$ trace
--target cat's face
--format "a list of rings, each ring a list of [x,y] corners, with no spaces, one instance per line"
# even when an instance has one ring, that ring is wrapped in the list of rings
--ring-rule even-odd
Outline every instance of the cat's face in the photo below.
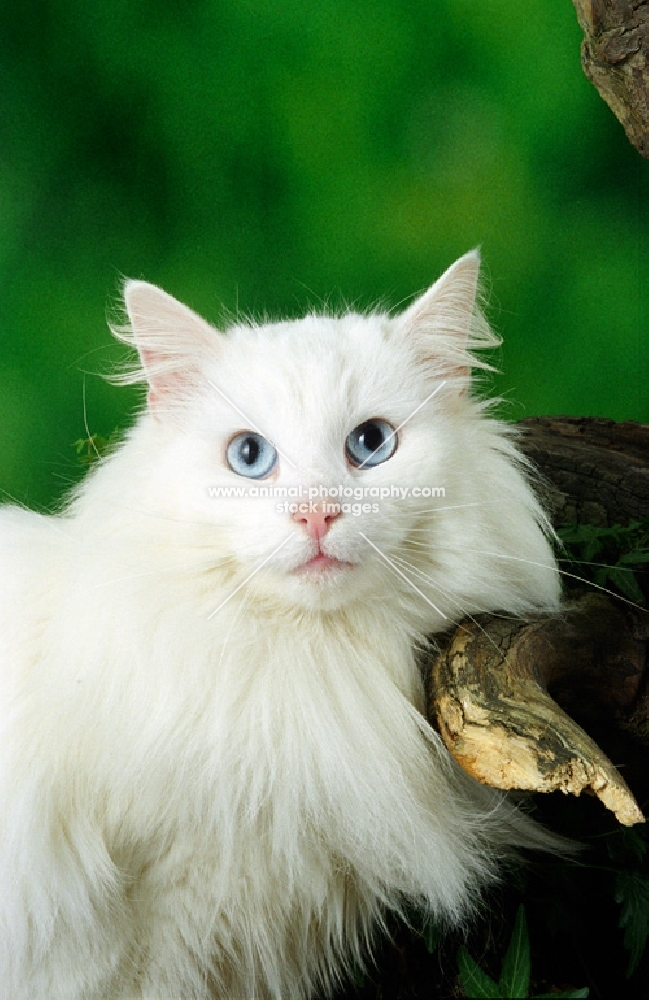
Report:
[[[196,461],[188,482],[200,482],[204,501],[200,519],[211,518],[221,526],[226,549],[248,573],[261,566],[248,585],[254,594],[268,589],[301,606],[331,606],[385,586],[396,575],[380,554],[392,558],[418,519],[418,511],[444,501],[402,496],[403,488],[442,486],[447,460],[442,401],[435,396],[421,406],[434,389],[418,371],[413,355],[403,347],[388,321],[351,316],[339,320],[309,319],[255,332],[245,329],[233,330],[208,372],[206,388],[192,422],[191,435],[196,447]]]
[[[401,317],[348,315],[338,319],[310,316],[302,320],[259,327],[236,326],[223,336],[157,288],[139,282],[128,285],[126,299],[135,339],[150,386],[149,403],[166,445],[160,464],[169,482],[170,514],[204,529],[203,559],[213,547],[214,559],[232,570],[232,584],[292,606],[326,609],[404,589],[404,555],[429,567],[423,545],[435,543],[434,509],[451,505],[459,462],[457,427],[462,418],[467,375],[465,350],[474,303],[478,261],[474,253],[462,259]]]

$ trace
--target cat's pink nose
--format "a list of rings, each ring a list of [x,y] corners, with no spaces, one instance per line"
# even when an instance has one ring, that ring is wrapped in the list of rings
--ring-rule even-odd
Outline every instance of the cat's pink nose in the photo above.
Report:
[[[298,510],[291,515],[293,521],[299,524],[302,524],[308,536],[313,538],[318,541],[327,534],[331,525],[340,515],[340,511],[332,512],[324,510],[320,505],[302,504],[298,506],[306,508],[303,510]]]

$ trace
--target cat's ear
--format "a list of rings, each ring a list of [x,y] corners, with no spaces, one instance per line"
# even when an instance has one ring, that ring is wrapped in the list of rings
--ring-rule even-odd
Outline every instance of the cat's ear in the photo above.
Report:
[[[414,343],[422,363],[430,367],[435,376],[461,380],[465,385],[475,360],[468,352],[472,347],[495,346],[497,341],[488,329],[476,304],[480,266],[480,255],[477,249],[466,254],[458,260],[397,319],[400,333]],[[484,363],[478,362],[479,367],[490,367]]]
[[[128,339],[138,351],[143,373],[149,385],[148,401],[150,409],[156,411],[166,405],[172,406],[186,396],[193,386],[201,382],[204,360],[213,354],[219,338],[218,332],[197,314],[158,287],[143,281],[129,280],[124,287],[124,300],[129,322]]]

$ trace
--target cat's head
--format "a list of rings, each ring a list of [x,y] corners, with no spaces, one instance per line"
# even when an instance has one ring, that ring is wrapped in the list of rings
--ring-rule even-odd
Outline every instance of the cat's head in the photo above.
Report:
[[[494,563],[469,554],[479,548],[498,548],[509,535],[514,549],[523,540],[532,558],[549,559],[534,498],[515,465],[514,452],[470,394],[471,349],[497,343],[475,306],[480,257],[474,251],[459,259],[435,284],[400,315],[350,313],[340,317],[309,315],[301,320],[260,325],[236,324],[222,334],[159,288],[143,282],[128,282],[124,290],[130,330],[121,336],[136,346],[148,388],[148,420],[164,517],[196,526],[202,565],[228,575],[230,588],[293,607],[329,610],[354,601],[398,601],[418,607],[430,629],[473,609],[507,604],[503,575],[516,591],[531,573],[497,562],[498,580],[494,583]],[[541,584],[541,605],[555,585]]]

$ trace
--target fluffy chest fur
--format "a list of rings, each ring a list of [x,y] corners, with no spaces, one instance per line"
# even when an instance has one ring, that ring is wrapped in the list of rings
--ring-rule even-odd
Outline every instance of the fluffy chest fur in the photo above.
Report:
[[[549,846],[549,838],[502,799],[459,772],[424,719],[416,652],[427,636],[467,614],[501,607],[513,613],[557,607],[558,590],[545,519],[510,436],[469,393],[470,347],[493,342],[475,314],[476,255],[467,255],[401,317],[353,315],[232,329],[226,338],[160,290],[138,282],[126,287],[130,331],[149,389],[148,406],[124,444],[91,474],[62,516],[47,518],[10,508],[0,515],[0,831],[2,866],[0,877],[0,998],[73,1000],[244,997],[306,998],[359,962],[386,912],[414,904],[451,923],[464,919],[504,853],[517,845]]]

